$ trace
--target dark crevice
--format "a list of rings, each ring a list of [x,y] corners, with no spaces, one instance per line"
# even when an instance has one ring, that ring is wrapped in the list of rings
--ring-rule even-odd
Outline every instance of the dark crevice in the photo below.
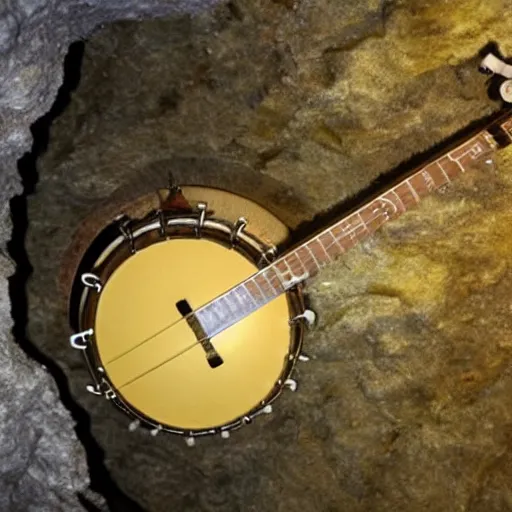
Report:
[[[8,245],[9,254],[16,263],[16,271],[9,281],[9,288],[14,326],[12,332],[17,342],[27,355],[46,367],[56,381],[62,403],[70,412],[76,423],[75,432],[86,450],[91,482],[91,489],[105,497],[110,510],[124,512],[143,512],[142,508],[120,490],[109,474],[104,463],[104,452],[91,434],[89,414],[74,400],[70,392],[67,379],[61,368],[50,358],[43,353],[28,339],[27,332],[28,313],[27,282],[33,270],[25,248],[25,240],[29,221],[27,213],[27,197],[35,191],[38,178],[36,163],[39,156],[48,148],[50,125],[65,109],[69,103],[72,91],[78,86],[84,50],[84,42],[75,42],[70,47],[64,62],[64,79],[55,101],[49,112],[35,122],[31,127],[33,138],[32,149],[19,160],[18,167],[23,187],[23,194],[12,199],[10,203],[13,227],[12,238]],[[91,511],[98,509],[82,496],[78,496],[84,507]]]

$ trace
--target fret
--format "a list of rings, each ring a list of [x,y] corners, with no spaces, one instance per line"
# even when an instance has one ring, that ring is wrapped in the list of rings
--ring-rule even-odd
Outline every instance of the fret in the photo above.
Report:
[[[431,192],[440,187],[446,184],[444,178],[440,172],[436,172],[436,168],[435,163],[430,164],[421,170],[421,175],[425,182],[426,187],[428,192]]]
[[[425,182],[425,177],[422,170],[421,170],[410,177],[408,180],[420,198],[420,199],[429,195],[431,191],[427,187],[426,180]]]
[[[302,275],[306,273],[309,274],[308,269],[304,265],[298,255],[296,251],[294,251],[289,254],[284,256],[284,259],[291,272],[295,275]],[[294,264],[292,259],[293,257],[297,261],[298,265]],[[297,266],[297,269],[293,268]]]
[[[331,259],[336,258],[340,254],[344,252],[344,250],[334,236],[330,230],[325,231],[327,232],[321,233],[318,237],[320,242]]]
[[[326,256],[328,261],[326,262],[330,262],[332,261],[332,257],[330,255],[327,250],[327,247],[323,244],[321,236],[317,236],[316,239],[318,241],[318,245],[320,246],[322,251],[324,252]]]
[[[305,247],[307,251],[308,251],[313,262],[315,263],[316,267],[321,268],[321,264],[320,263],[317,259],[315,255],[307,243],[302,247]]]
[[[208,304],[201,308],[196,311],[196,316],[206,333],[210,336],[222,325],[223,325],[228,318],[224,313],[225,313],[221,305],[216,301]],[[223,315],[219,315],[220,312]]]
[[[394,187],[395,192],[399,195],[402,205],[404,205],[405,210],[408,210],[412,206],[416,205],[418,202],[418,198],[413,192],[410,185],[407,180]]]
[[[206,306],[204,310],[212,326],[218,323],[223,321],[226,316],[225,310],[222,307],[222,306],[216,303],[213,303]]]
[[[249,313],[253,310],[254,304],[249,298],[247,292],[243,296],[243,286],[237,286],[231,290],[228,294],[232,297],[232,299],[236,306],[237,310],[242,310],[240,311]]]
[[[398,202],[397,207],[403,211],[401,212],[405,212],[407,209],[399,194],[397,193],[396,188],[398,187],[394,187],[390,192],[396,197],[397,201]]]
[[[316,274],[321,267],[316,260],[312,256],[309,250],[304,244],[295,250],[298,257],[306,268],[310,275]]]
[[[359,214],[354,214],[347,218],[332,227],[331,231],[333,235],[343,247],[346,250],[354,246],[357,241],[365,238],[369,233],[368,225]]]
[[[465,172],[463,166],[459,165],[459,163],[448,158],[445,158],[445,161],[443,163],[443,167],[453,182],[456,179],[460,176],[461,172]]]
[[[464,157],[468,157],[472,160],[474,160],[478,157],[481,156],[492,148],[485,149],[486,141],[482,134],[479,134],[479,136],[473,138],[458,147],[446,155],[449,159],[456,162],[460,162]]]
[[[406,210],[405,206],[394,190],[395,189],[391,189],[377,198],[374,202],[378,205],[384,203],[385,203],[389,216],[389,218],[393,218],[397,216],[402,212],[405,212]]]
[[[390,196],[388,192],[386,195],[381,196],[376,199],[369,205],[371,209],[372,215],[371,221],[373,224],[372,228],[375,230],[387,222],[399,216],[401,212],[393,199],[394,196]]]
[[[277,272],[279,277],[284,276],[290,272],[290,269],[288,264],[286,260],[286,258],[282,258],[272,264],[273,268]]]
[[[345,250],[343,246],[341,245],[339,240],[333,234],[331,229],[329,229],[326,234],[328,234],[332,239],[336,245],[336,246],[341,253],[345,252]]]
[[[277,276],[280,282],[280,286],[285,290],[291,288],[304,280],[309,277],[309,271],[298,271],[293,268],[293,265],[290,265],[287,260],[288,256],[279,260],[272,265],[273,269]]]
[[[254,276],[249,279],[245,281],[245,286],[248,291],[253,299],[259,304],[263,304],[267,303],[266,296],[256,281]]]
[[[450,160],[450,162],[452,162],[456,165],[458,166],[458,171],[462,172],[466,172],[466,170],[458,158],[453,158],[449,155],[447,155]]]
[[[441,161],[441,159],[440,159],[435,162],[442,173],[447,183],[451,183],[452,180],[451,180],[446,171]]]
[[[230,316],[236,313],[236,307],[233,307],[233,306],[229,297],[229,292],[228,292],[220,297],[219,297],[218,301],[225,311],[227,311]]]
[[[310,267],[307,266],[303,260],[300,255],[300,251],[298,250],[296,250],[291,254],[295,255],[296,259],[298,260],[304,271],[310,273]]]
[[[275,290],[270,282],[264,273],[260,273],[255,277],[255,281],[258,285],[264,295],[266,299],[272,298],[275,294]]]
[[[236,290],[241,287],[236,287],[208,304],[200,308],[196,312],[196,316],[209,339],[229,327],[255,310],[259,305],[254,305],[249,301],[237,300]]]
[[[270,274],[270,280],[274,289],[276,290],[277,294],[283,293],[284,289],[281,282],[281,281],[277,272],[273,265],[272,265],[268,267],[268,268],[265,272],[265,273]]]
[[[238,287],[237,285],[237,289],[240,289],[240,294],[247,298],[248,297],[255,307],[258,307],[258,302],[254,296],[249,290],[247,286],[248,281],[244,282],[242,282]]]
[[[452,182],[447,175],[444,169],[440,165],[438,160],[437,160],[428,166],[427,165],[428,172],[434,181],[436,188],[440,188]]]
[[[362,226],[364,230],[367,234],[371,234],[370,230],[369,230],[367,225],[361,214],[361,210],[360,210],[355,214],[358,216],[360,224],[358,224],[358,226]]]
[[[270,287],[270,290],[273,296],[277,295],[280,290],[280,282],[278,277],[274,270],[270,267],[267,268],[261,271],[261,274]],[[273,282],[273,279],[276,279],[278,282],[277,289]]]
[[[474,166],[474,162],[482,158],[490,153],[495,149],[495,145],[489,140],[489,134],[485,132],[482,132],[476,137],[447,154],[447,158],[459,168],[462,173]]]
[[[378,227],[374,225],[377,218],[374,211],[375,209],[375,201],[372,201],[359,210],[359,214],[363,220],[365,224],[365,229],[368,234],[373,234]]]
[[[409,188],[413,198],[416,203],[419,203],[420,201],[420,197],[416,190],[411,182],[411,178],[407,179],[404,182],[408,187]]]
[[[320,262],[323,265],[331,262],[332,260],[328,254],[324,247],[321,243],[318,237],[311,240],[306,244],[312,251],[315,256],[316,260]]]

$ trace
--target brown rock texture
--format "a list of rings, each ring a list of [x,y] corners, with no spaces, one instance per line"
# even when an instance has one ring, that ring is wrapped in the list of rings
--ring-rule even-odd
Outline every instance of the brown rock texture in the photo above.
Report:
[[[495,169],[479,169],[427,200],[322,272],[308,288],[311,303],[319,314],[319,325],[308,333],[305,346],[313,361],[299,368],[300,392],[282,396],[273,414],[242,430],[226,442],[215,438],[203,440],[192,450],[172,435],[153,438],[144,430],[128,433],[128,420],[107,402],[83,391],[89,379],[80,357],[68,347],[65,300],[56,283],[62,256],[81,221],[118,194],[144,193],[165,183],[167,169],[182,183],[218,186],[257,200],[294,228],[334,205],[341,205],[402,162],[498,108],[487,96],[485,78],[477,72],[479,50],[494,39],[505,56],[512,52],[510,2],[361,2],[255,1],[225,3],[211,13],[154,21],[117,23],[96,33],[86,44],[81,82],[66,112],[54,123],[48,152],[40,162],[38,190],[29,200],[28,254],[35,269],[29,286],[29,329],[31,340],[64,369],[76,400],[91,414],[91,432],[105,451],[107,467],[120,488],[146,510],[265,511],[512,511],[512,402],[511,209],[511,151],[500,151]]]

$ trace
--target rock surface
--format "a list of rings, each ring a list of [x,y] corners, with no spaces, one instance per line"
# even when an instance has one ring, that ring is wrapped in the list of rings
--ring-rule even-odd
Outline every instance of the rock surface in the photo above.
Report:
[[[511,291],[511,152],[500,152],[496,171],[476,170],[443,193],[434,196],[320,274],[309,288],[311,301],[320,314],[319,326],[307,335],[306,346],[314,360],[299,370],[300,393],[282,396],[273,414],[234,434],[228,443],[208,438],[191,451],[178,438],[127,432],[128,420],[107,402],[83,392],[89,378],[79,356],[68,349],[65,300],[56,287],[61,257],[80,222],[120,190],[146,192],[163,183],[162,169],[171,169],[179,182],[221,186],[257,199],[294,227],[329,207],[350,198],[405,159],[428,148],[498,107],[486,97],[485,78],[477,73],[479,49],[495,39],[506,56],[511,53],[509,2],[417,2],[255,0],[223,4],[210,14],[139,23],[124,22],[102,29],[87,43],[80,85],[67,111],[54,124],[49,151],[41,161],[37,193],[29,199],[30,224],[27,245],[34,272],[30,285],[29,331],[31,339],[65,371],[75,398],[91,415],[91,431],[105,451],[108,470],[121,489],[146,510],[265,511],[512,511],[512,450]]]
[[[69,1],[22,0],[13,2],[0,2],[0,202],[0,316],[1,320],[0,339],[0,389],[0,510],[5,511],[71,511],[83,509],[77,494],[100,507],[104,506],[103,500],[88,490],[89,478],[85,453],[77,438],[69,411],[62,405],[59,392],[52,377],[41,365],[28,358],[16,342],[22,343],[33,356],[38,350],[31,350],[24,339],[14,341],[11,332],[13,327],[8,279],[14,273],[15,265],[7,255],[6,245],[11,238],[10,199],[23,191],[16,161],[33,146],[30,125],[49,111],[62,80],[62,62],[70,43],[86,35],[99,25],[118,19],[135,19],[172,13],[196,13],[212,6],[213,0],[139,1],[118,0],[106,2],[94,1]],[[11,293],[17,296],[17,332],[23,336],[24,283],[16,278],[11,281]],[[10,249],[23,259],[22,239],[24,227],[19,225],[20,245]],[[16,204],[23,224],[24,198],[18,198]],[[22,273],[27,271],[24,259],[19,269]],[[34,176],[27,176],[30,182]]]

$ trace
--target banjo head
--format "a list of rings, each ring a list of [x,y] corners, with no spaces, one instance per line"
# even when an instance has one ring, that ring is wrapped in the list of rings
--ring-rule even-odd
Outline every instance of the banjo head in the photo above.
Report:
[[[269,246],[250,233],[251,223],[243,230],[233,222],[217,216],[223,208],[214,208],[215,217],[192,212],[166,214],[151,212],[126,226],[112,225],[105,230],[109,233],[99,247],[97,241],[92,244],[94,257],[84,258],[75,278],[70,312],[77,329],[91,334],[81,346],[94,382],[90,390],[96,394],[103,394],[130,415],[154,429],[190,436],[212,434],[237,428],[263,412],[268,412],[270,403],[280,394],[298,356],[302,340],[302,323],[290,323],[290,319],[301,313],[304,306],[300,287],[278,297],[211,338],[211,344],[223,363],[213,368],[207,359],[204,346],[178,307],[184,301],[195,311],[257,272],[258,264]],[[222,195],[232,213],[232,201],[245,203],[254,211],[263,210],[267,233],[270,214],[248,200],[214,190],[214,196]]]

